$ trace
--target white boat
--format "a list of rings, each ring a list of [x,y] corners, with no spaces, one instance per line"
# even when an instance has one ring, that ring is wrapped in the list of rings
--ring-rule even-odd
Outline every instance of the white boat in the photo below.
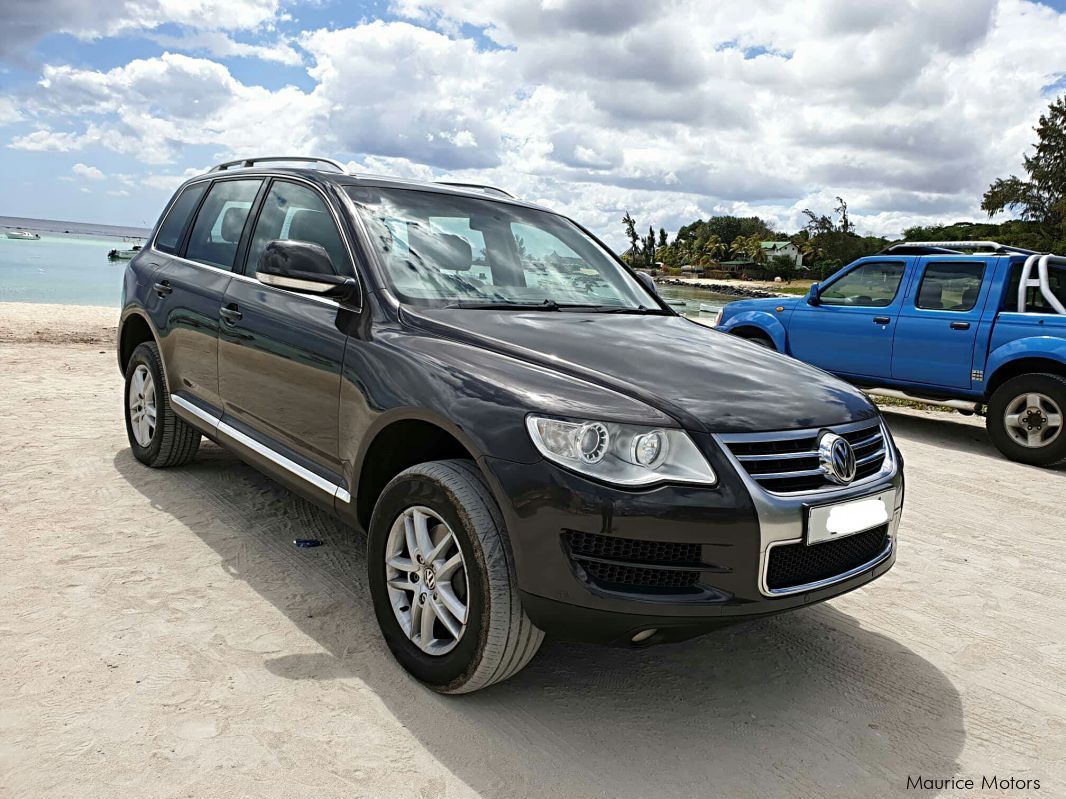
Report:
[[[7,239],[25,240],[39,240],[40,236],[39,234],[24,230],[7,230],[6,235]]]
[[[712,305],[705,303],[700,303],[699,310],[700,313],[717,314],[720,309],[721,311],[721,306]]]
[[[685,300],[679,299],[665,299],[666,304],[673,307],[685,307],[687,303]]]

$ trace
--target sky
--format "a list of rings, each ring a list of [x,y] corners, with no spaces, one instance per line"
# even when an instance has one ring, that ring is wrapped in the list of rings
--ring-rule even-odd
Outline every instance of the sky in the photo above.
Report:
[[[624,244],[622,217],[627,209],[640,224],[675,232],[680,225],[716,214],[759,215],[786,233],[802,228],[804,208],[828,214],[842,195],[860,232],[896,237],[908,225],[982,219],[980,196],[994,178],[1019,172],[1039,115],[1066,85],[1066,0],[790,0],[530,0],[106,0],[0,0],[0,214],[151,227],[177,184],[225,159],[254,155],[320,154],[347,162],[353,171],[489,183],[572,216],[619,248]]]

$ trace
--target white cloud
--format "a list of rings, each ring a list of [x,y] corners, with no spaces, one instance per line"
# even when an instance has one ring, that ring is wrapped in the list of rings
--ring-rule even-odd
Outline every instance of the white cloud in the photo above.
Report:
[[[74,175],[83,179],[93,181],[98,181],[106,179],[104,174],[98,167],[87,165],[80,163],[76,163],[71,170]]]
[[[194,30],[227,31],[255,29],[272,23],[279,15],[280,0],[108,0],[104,2],[87,2],[83,0],[6,0],[0,34],[0,58],[12,58],[24,55],[41,37],[53,33],[67,33],[83,39],[92,39],[133,31],[149,31],[169,23],[187,27]]]
[[[788,230],[800,227],[804,206],[826,213],[843,194],[861,231],[897,234],[903,225],[977,216],[981,192],[994,177],[1018,171],[1021,153],[1033,139],[1032,126],[1049,99],[1044,90],[1066,73],[1066,15],[1025,0],[974,0],[963,15],[950,0],[813,0],[805,5],[778,0],[744,4],[676,0],[664,6],[623,0],[398,0],[393,9],[413,22],[369,22],[346,28],[311,31],[283,45],[307,60],[311,89],[248,86],[211,58],[166,53],[103,71],[60,65],[45,66],[38,89],[19,106],[39,129],[16,137],[9,146],[35,150],[110,149],[149,164],[185,163],[183,153],[208,146],[220,159],[264,152],[328,154],[349,159],[357,170],[490,182],[569,213],[619,244],[620,218],[627,208],[641,223],[669,229],[714,213],[758,214]],[[224,57],[247,45],[198,29],[172,39],[174,45]],[[277,13],[276,2],[239,3],[248,16],[226,21],[231,30]],[[467,34],[472,24],[500,48],[482,46]],[[150,4],[154,14],[179,14],[175,2]],[[161,174],[149,180],[171,189],[181,176]],[[200,0],[203,16],[221,0]]]
[[[14,124],[23,120],[22,115],[13,99],[8,97],[4,97],[0,96],[0,127]]]

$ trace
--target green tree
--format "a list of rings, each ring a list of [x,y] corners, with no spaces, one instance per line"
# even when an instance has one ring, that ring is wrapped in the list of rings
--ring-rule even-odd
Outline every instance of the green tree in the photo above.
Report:
[[[659,233],[658,248],[665,248],[669,246],[668,241],[668,237],[666,232],[664,228],[660,228]]]
[[[996,179],[984,194],[981,207],[991,216],[1008,209],[1017,211],[1023,220],[1036,223],[1044,240],[1044,249],[1059,248],[1066,240],[1066,94],[1051,103],[1047,112],[1041,116],[1035,130],[1037,137],[1033,154],[1023,156],[1023,165],[1029,179],[1024,180],[1014,175]]]

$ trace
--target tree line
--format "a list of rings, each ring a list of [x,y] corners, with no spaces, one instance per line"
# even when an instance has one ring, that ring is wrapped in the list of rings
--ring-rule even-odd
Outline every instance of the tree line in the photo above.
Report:
[[[755,264],[768,273],[791,279],[796,268],[791,257],[768,254],[761,244],[765,241],[792,242],[800,252],[809,278],[820,279],[859,257],[876,254],[894,242],[932,240],[987,240],[1044,252],[1066,253],[1066,95],[1053,102],[1036,127],[1037,140],[1032,154],[1024,156],[1025,180],[1014,175],[996,179],[983,195],[981,207],[991,217],[1008,210],[1019,217],[1002,223],[982,222],[959,222],[949,225],[919,226],[904,229],[902,238],[894,241],[882,237],[857,235],[849,216],[846,200],[837,196],[837,205],[827,214],[804,209],[805,227],[791,234],[776,231],[760,217],[717,216],[683,225],[671,242],[664,228],[649,227],[646,237],[637,232],[637,223],[627,211],[622,220],[630,246],[622,257],[635,268],[654,268],[658,262],[671,272],[688,265],[712,270],[731,260]]]

